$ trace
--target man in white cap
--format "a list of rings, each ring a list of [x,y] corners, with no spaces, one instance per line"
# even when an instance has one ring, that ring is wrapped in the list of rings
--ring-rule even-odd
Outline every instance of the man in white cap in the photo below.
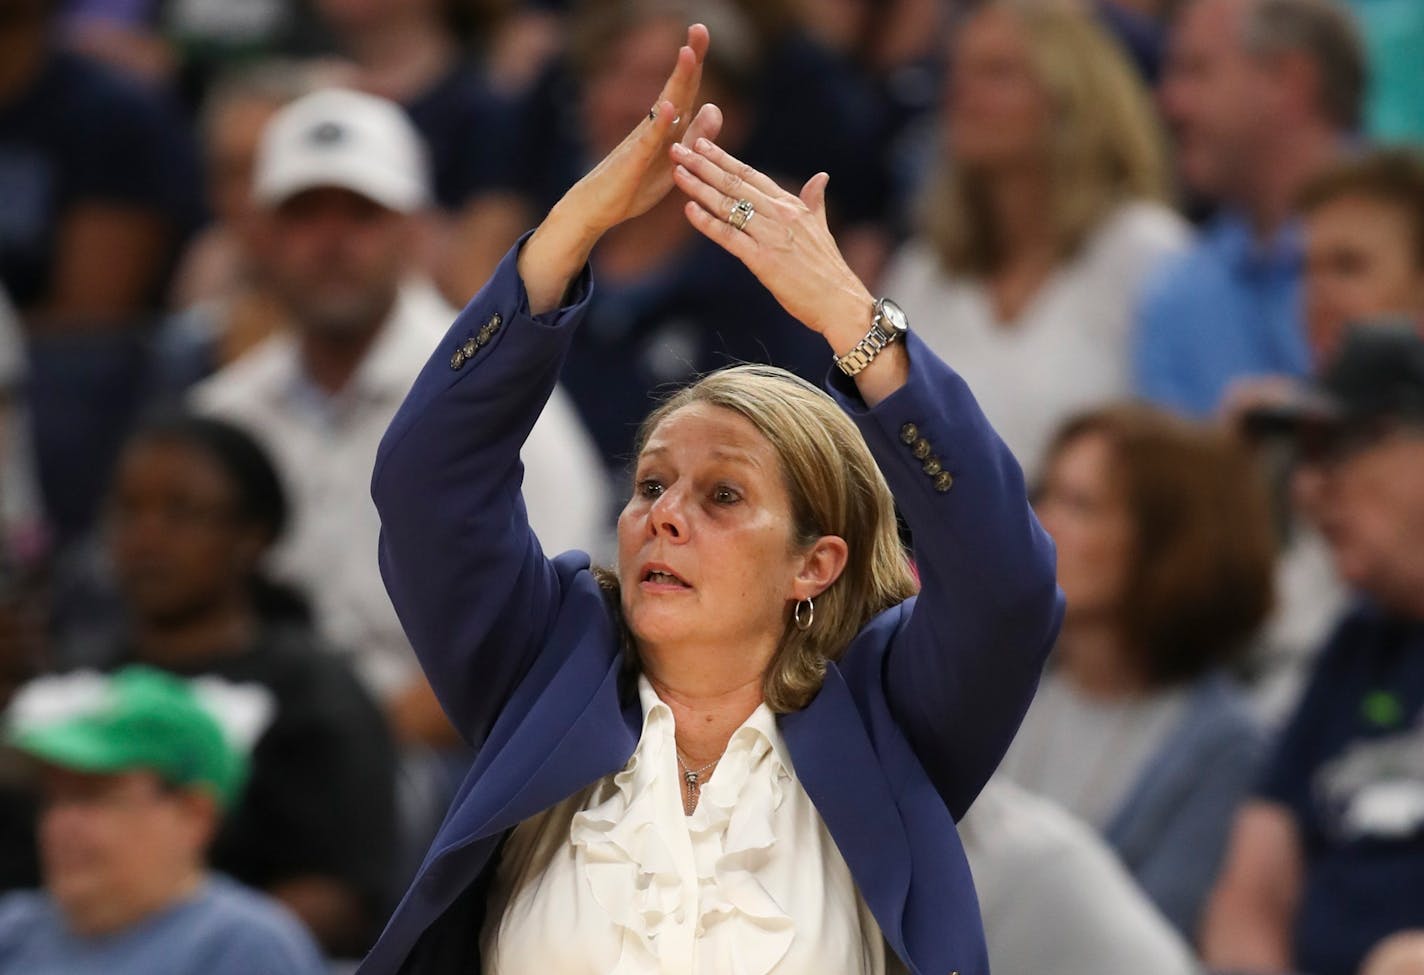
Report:
[[[421,214],[431,197],[424,148],[402,109],[387,100],[347,90],[326,89],[292,102],[272,119],[259,146],[253,193],[265,221],[257,262],[292,325],[193,390],[196,408],[245,426],[272,452],[293,503],[293,529],[274,557],[274,572],[304,587],[312,595],[318,623],[332,643],[352,654],[357,671],[385,706],[401,739],[439,744],[452,734],[418,667],[380,580],[377,558],[378,518],[368,492],[378,443],[411,384],[456,314],[427,281],[415,276],[421,245]],[[556,393],[525,446],[526,498],[532,523],[548,551],[600,548],[607,510],[608,487],[593,447],[568,400]]]

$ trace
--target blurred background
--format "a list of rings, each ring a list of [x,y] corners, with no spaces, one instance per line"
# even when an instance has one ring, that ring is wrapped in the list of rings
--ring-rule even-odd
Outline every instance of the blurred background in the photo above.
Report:
[[[54,909],[56,939],[150,920],[172,881],[147,865],[180,860],[300,919],[282,943],[338,970],[368,947],[409,879],[474,753],[445,722],[383,593],[368,486],[379,436],[446,327],[523,233],[649,110],[692,20],[713,36],[701,97],[723,107],[725,147],[792,190],[825,169],[833,230],[856,273],[906,310],[912,329],[965,378],[1034,484],[1037,511],[1057,543],[1069,617],[1040,693],[997,779],[964,824],[997,972],[1424,973],[1424,521],[1424,1],[1397,0],[0,0],[0,702],[13,716],[68,714],[93,686],[73,679],[143,667],[257,691],[258,704],[218,719],[252,765],[245,792],[228,807],[164,812],[192,830],[141,829],[143,810],[61,762],[18,746],[0,756],[0,903],[0,972],[31,972],[36,904]],[[673,198],[603,239],[592,260],[599,287],[555,395],[524,451],[529,514],[547,552],[579,547],[607,560],[635,427],[662,391],[730,361],[770,361],[821,383],[830,350],[785,314],[740,265],[697,235]],[[145,928],[144,942],[186,944],[176,932]]]

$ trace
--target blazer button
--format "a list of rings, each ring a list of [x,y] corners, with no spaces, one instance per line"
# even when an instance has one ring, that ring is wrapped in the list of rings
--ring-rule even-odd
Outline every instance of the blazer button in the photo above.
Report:
[[[953,475],[946,471],[941,471],[935,476],[934,483],[935,490],[941,493],[948,492],[953,485],[954,481]]]
[[[474,338],[468,338],[461,349],[467,359],[474,356],[478,348],[478,344]]]
[[[943,470],[941,460],[936,456],[931,456],[922,463],[922,470],[926,475],[933,476],[941,474]]]
[[[919,438],[919,432],[917,427],[914,423],[908,422],[902,426],[900,433],[900,440],[907,446],[912,444]]]
[[[931,454],[931,447],[928,441],[921,437],[915,441],[911,448],[911,452],[914,457],[919,460],[923,460]]]
[[[450,367],[454,370],[458,370],[462,368],[468,358],[462,348],[455,350],[450,361]]]

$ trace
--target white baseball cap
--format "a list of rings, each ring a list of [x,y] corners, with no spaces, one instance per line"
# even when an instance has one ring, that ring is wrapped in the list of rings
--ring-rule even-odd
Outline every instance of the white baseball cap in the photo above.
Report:
[[[396,212],[411,213],[427,205],[430,196],[427,160],[423,141],[401,107],[387,99],[346,89],[332,88],[311,93],[287,105],[270,120],[259,143],[253,186],[253,199],[262,206],[275,206],[305,190],[328,187],[345,188]]]

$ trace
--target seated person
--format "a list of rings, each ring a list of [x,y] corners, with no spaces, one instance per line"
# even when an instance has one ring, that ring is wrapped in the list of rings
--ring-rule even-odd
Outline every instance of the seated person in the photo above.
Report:
[[[958,826],[975,880],[993,971],[1018,975],[1050,972],[1057,975],[1189,975],[1197,971],[1186,945],[1144,896],[1096,833],[1057,806],[999,778],[991,781]]]
[[[1352,331],[1316,393],[1324,402],[1297,417],[1302,444],[1314,447],[1318,500],[1312,507],[1342,577],[1360,596],[1322,652],[1310,682],[1248,802],[1237,816],[1224,871],[1211,899],[1203,931],[1203,954],[1213,967],[1255,974],[1303,970],[1318,975],[1354,975],[1371,948],[1391,934],[1424,925],[1424,623],[1424,382],[1424,341],[1412,329],[1374,328]]]
[[[109,679],[85,673],[34,684],[11,706],[8,743],[40,762],[44,804],[39,833],[45,885],[42,891],[13,893],[0,900],[0,971],[40,975],[316,975],[325,971],[318,952],[298,922],[275,903],[209,871],[204,860],[223,813],[241,792],[246,760],[204,702],[185,683],[146,668],[130,668]]]
[[[395,749],[380,710],[342,659],[323,647],[303,618],[299,597],[265,580],[259,567],[287,521],[287,505],[271,460],[245,432],[218,420],[179,415],[150,422],[136,433],[122,454],[111,495],[107,544],[125,615],[124,626],[109,632],[103,646],[81,654],[105,667],[140,662],[187,677],[209,676],[260,688],[270,710],[268,722],[255,742],[250,783],[212,844],[213,866],[281,900],[300,917],[330,954],[359,957],[372,941],[395,882]]]
[[[1244,457],[1222,433],[1192,427],[1148,407],[1109,407],[1068,422],[1050,446],[1036,510],[1057,545],[1057,575],[1068,605],[1050,668],[1001,769],[1021,786],[1054,800],[1100,831],[1148,896],[1184,937],[1191,937],[1226,843],[1233,813],[1255,779],[1261,739],[1240,692],[1220,671],[1242,651],[1270,605],[1273,550],[1266,501]]]

